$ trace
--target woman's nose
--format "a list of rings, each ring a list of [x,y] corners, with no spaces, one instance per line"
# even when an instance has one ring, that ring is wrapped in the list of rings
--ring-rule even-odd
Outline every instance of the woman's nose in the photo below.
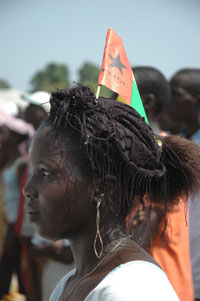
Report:
[[[30,198],[32,199],[36,198],[38,195],[37,191],[33,184],[34,184],[32,179],[31,178],[25,186],[24,185],[23,192],[24,196],[28,197],[26,198]]]

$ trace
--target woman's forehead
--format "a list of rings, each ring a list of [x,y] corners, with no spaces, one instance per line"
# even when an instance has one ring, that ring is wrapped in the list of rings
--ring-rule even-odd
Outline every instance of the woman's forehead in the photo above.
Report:
[[[52,142],[53,138],[53,137],[50,136],[50,127],[48,125],[44,124],[36,131],[36,132],[33,139],[33,144],[37,144],[36,145],[41,143],[44,144],[42,143],[46,144],[47,143],[51,145],[53,141]]]
[[[47,158],[53,155],[58,155],[58,149],[56,141],[52,135],[50,135],[50,127],[47,125],[45,125],[38,129],[34,137],[31,145],[30,152],[31,159],[36,159],[38,160],[39,158],[44,159],[42,158]]]

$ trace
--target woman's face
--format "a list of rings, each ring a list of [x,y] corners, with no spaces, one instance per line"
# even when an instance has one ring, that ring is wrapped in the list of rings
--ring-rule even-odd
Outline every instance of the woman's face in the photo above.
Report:
[[[71,151],[60,149],[55,140],[48,132],[49,126],[46,125],[39,129],[33,141],[30,153],[30,159],[32,171],[32,176],[24,189],[24,194],[29,197],[28,210],[28,214],[31,222],[35,224],[38,231],[41,236],[54,240],[73,237],[81,234],[81,232],[88,230],[94,220],[95,204],[92,202],[93,196],[91,187],[86,180],[82,178],[75,163],[76,161]]]

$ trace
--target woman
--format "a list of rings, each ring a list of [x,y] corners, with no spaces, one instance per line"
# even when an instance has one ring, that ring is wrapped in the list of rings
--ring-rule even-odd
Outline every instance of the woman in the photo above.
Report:
[[[89,87],[77,87],[72,89],[53,92],[50,100],[51,106],[50,116],[37,132],[31,148],[31,161],[33,174],[24,191],[29,200],[29,212],[30,220],[35,224],[40,235],[51,240],[68,239],[74,256],[76,269],[65,276],[59,283],[53,293],[50,300],[107,300],[179,300],[168,281],[166,276],[157,264],[137,243],[132,235],[126,231],[126,223],[130,213],[140,200],[142,204],[146,198],[151,205],[162,206],[164,212],[177,203],[177,199],[181,196],[186,196],[197,189],[199,182],[199,147],[179,137],[169,137],[157,138],[149,127],[134,109],[122,103],[106,99],[96,99]]]

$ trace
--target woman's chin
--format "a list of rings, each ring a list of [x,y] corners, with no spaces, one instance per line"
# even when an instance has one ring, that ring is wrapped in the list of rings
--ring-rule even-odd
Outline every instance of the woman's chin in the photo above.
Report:
[[[39,226],[40,225],[36,225],[36,229],[39,235],[43,238],[50,241],[56,241],[61,239],[62,238],[57,235],[51,232],[46,231]]]

